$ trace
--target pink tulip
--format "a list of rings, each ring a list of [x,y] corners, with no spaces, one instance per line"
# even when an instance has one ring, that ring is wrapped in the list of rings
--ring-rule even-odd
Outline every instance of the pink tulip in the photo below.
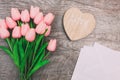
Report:
[[[31,6],[30,12],[30,16],[32,19],[36,17],[35,16],[39,13],[39,7],[35,7]]]
[[[55,16],[51,13],[47,13],[49,14],[45,15],[44,20],[44,22],[48,25],[50,25],[53,21]]]
[[[51,31],[51,26],[46,26],[47,32],[46,31],[45,36],[49,36]]]
[[[8,17],[6,17],[6,22],[7,26],[11,29],[15,27],[16,25],[17,27],[17,24],[12,18]]]
[[[25,10],[21,12],[21,20],[24,22],[29,22],[30,21],[30,17],[29,13],[27,9],[25,9]]]
[[[13,29],[12,36],[14,38],[20,38],[21,36],[21,27],[17,26]]]
[[[11,8],[11,15],[12,19],[16,21],[19,20],[20,20],[21,15],[20,14],[19,10],[16,8]]]
[[[39,24],[43,19],[43,13],[41,12],[39,13],[38,13],[34,19],[34,23],[37,24]]]
[[[46,28],[46,25],[43,21],[41,22],[37,25],[36,29],[35,29],[38,34],[43,34],[45,32]]]
[[[27,32],[30,28],[29,24],[27,22],[26,24],[22,24],[21,29],[21,33],[24,37],[25,36]]]
[[[47,47],[48,50],[51,51],[55,51],[56,47],[56,39],[51,39]]]
[[[6,28],[7,30],[8,26],[6,25],[6,21],[4,19],[0,19],[0,27]]]
[[[1,27],[0,30],[0,37],[3,39],[8,38],[10,35],[9,31],[5,28]]]
[[[26,40],[30,42],[34,41],[36,36],[35,29],[32,28],[26,33],[25,38]]]

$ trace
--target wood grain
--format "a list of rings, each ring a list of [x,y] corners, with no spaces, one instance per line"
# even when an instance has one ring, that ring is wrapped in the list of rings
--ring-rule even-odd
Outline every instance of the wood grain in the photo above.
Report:
[[[79,53],[81,47],[83,47],[83,45],[91,45],[95,42],[97,42],[116,50],[119,50],[120,52],[120,0],[0,0],[0,18],[5,18],[6,16],[10,16],[10,8],[15,7],[16,7],[22,10],[26,8],[27,9],[29,9],[30,5],[39,6],[41,9],[45,14],[48,12],[52,12],[56,15],[55,20],[52,26],[52,32],[49,38],[57,38],[58,42],[57,49],[57,51],[51,55],[50,60],[51,58],[51,63],[46,66],[38,71],[34,76],[33,80],[70,80],[76,63]],[[93,14],[95,16],[96,20],[96,27],[94,31],[87,37],[83,39],[76,41],[70,41],[67,37],[64,31],[62,21],[64,13],[69,7],[77,7],[84,12],[88,12]],[[0,80],[16,80],[18,72],[16,68],[13,64],[11,60],[8,56],[7,54],[6,54],[2,51],[0,51]],[[6,45],[4,41],[0,39],[0,45]]]
[[[91,33],[92,33],[93,29],[94,30],[96,24],[95,21],[96,23],[94,16],[90,13],[86,13],[88,12],[84,13],[81,11],[80,10],[80,9],[73,7],[69,9],[65,12],[63,19],[63,23],[65,31],[70,40],[74,40],[72,41],[77,40],[79,40],[86,37],[87,36]]]

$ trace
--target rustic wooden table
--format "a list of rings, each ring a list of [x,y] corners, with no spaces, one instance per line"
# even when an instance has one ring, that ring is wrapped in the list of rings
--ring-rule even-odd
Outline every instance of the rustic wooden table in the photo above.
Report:
[[[52,32],[50,38],[57,38],[58,41],[57,50],[50,58],[51,59],[51,63],[41,69],[33,76],[35,78],[32,80],[70,80],[78,57],[80,49],[84,45],[91,45],[95,42],[97,42],[109,47],[110,48],[120,51],[120,0],[0,0],[0,18],[5,18],[6,16],[10,16],[10,10],[12,7],[16,7],[22,10],[26,8],[29,9],[30,7],[30,5],[39,6],[41,9],[45,14],[48,12],[53,12],[56,16],[54,22],[52,26]],[[64,31],[62,21],[63,16],[65,11],[71,7],[78,7],[81,11],[86,12],[92,13],[95,16],[97,24],[95,29],[92,34],[85,38],[77,41],[70,41],[67,37]],[[7,54],[0,50],[0,80],[16,80],[18,74],[17,71],[16,67],[13,64],[11,60]],[[6,45],[4,41],[5,40],[0,39],[0,45]]]

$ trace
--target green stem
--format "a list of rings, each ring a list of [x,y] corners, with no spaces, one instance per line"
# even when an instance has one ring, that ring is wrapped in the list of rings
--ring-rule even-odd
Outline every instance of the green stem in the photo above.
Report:
[[[43,60],[47,58],[50,54],[50,52],[48,52],[46,56],[45,56]]]
[[[27,75],[26,80],[27,80],[31,77],[29,76],[28,75],[34,64],[32,64],[29,69],[27,73]]]
[[[12,51],[12,49],[9,38],[6,39],[6,40],[11,51]]]
[[[29,73],[32,68],[34,64],[32,64],[29,69],[27,75]]]
[[[20,26],[20,21],[17,21],[18,26]]]
[[[30,23],[30,28],[34,28],[35,26],[34,21],[33,23],[33,19],[31,19],[29,25]]]
[[[27,49],[29,45],[29,42],[27,42],[27,45],[25,49],[25,56],[26,54],[25,58],[26,56],[25,62],[26,60],[25,71],[25,76],[26,78],[27,70],[27,54],[28,56]]]
[[[17,21],[18,26],[22,26],[22,22],[21,21]]]
[[[35,46],[35,48],[32,59],[32,64],[34,60],[36,55],[37,48]],[[39,43],[40,45],[40,47],[43,43],[44,41],[44,37],[41,42],[41,39]],[[38,38],[39,40],[39,37]],[[37,45],[37,44],[36,43],[36,45]]]
[[[29,69],[27,74],[30,72],[34,64],[32,64]],[[50,54],[50,52],[48,52],[46,56],[45,56],[43,60],[47,58]],[[29,78],[29,77],[28,76],[28,78]]]
[[[29,45],[29,42],[27,42],[27,45],[25,49],[25,55],[27,50],[27,49]]]
[[[33,63],[34,58],[36,54],[36,53],[35,49],[33,53],[32,61]],[[36,45],[37,45],[37,44],[36,43]]]

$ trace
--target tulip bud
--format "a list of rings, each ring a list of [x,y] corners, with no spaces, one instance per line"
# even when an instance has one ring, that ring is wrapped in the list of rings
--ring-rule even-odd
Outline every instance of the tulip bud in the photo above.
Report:
[[[43,19],[43,13],[41,12],[39,13],[35,16],[34,21],[35,24],[39,24]]]
[[[30,16],[32,19],[36,17],[35,16],[39,13],[39,7],[35,7],[31,6],[30,12]]]
[[[20,20],[21,15],[20,14],[19,10],[16,8],[11,8],[11,15],[12,19],[16,21],[19,20]]]
[[[43,22],[40,22],[37,26],[35,30],[38,34],[43,34],[45,32],[46,28],[46,24],[42,21]]]
[[[24,22],[29,22],[30,21],[30,17],[29,13],[27,9],[25,9],[25,10],[21,12],[21,20]]]
[[[49,14],[45,15],[44,20],[44,22],[48,25],[50,25],[53,21],[55,16],[51,13],[47,13]]]
[[[7,26],[11,29],[15,27],[16,25],[17,27],[17,24],[12,18],[8,17],[6,17],[6,22]]]
[[[49,36],[51,31],[51,26],[46,26],[47,32],[46,31],[45,36]]]
[[[27,22],[26,24],[22,24],[21,29],[21,33],[24,37],[25,36],[27,32],[30,28],[29,24]]]
[[[51,39],[47,47],[47,50],[50,51],[55,51],[56,47],[56,39]]]
[[[6,21],[4,19],[0,19],[0,27],[6,28],[7,30],[8,26],[6,25]]]
[[[21,28],[18,26],[17,26],[13,29],[12,33],[12,37],[15,38],[20,38],[21,36]]]
[[[10,35],[9,31],[5,28],[1,27],[0,30],[0,37],[3,39],[8,38]]]
[[[36,36],[35,31],[35,29],[31,28],[33,29],[31,29],[26,33],[25,38],[26,40],[30,42],[34,41]]]

